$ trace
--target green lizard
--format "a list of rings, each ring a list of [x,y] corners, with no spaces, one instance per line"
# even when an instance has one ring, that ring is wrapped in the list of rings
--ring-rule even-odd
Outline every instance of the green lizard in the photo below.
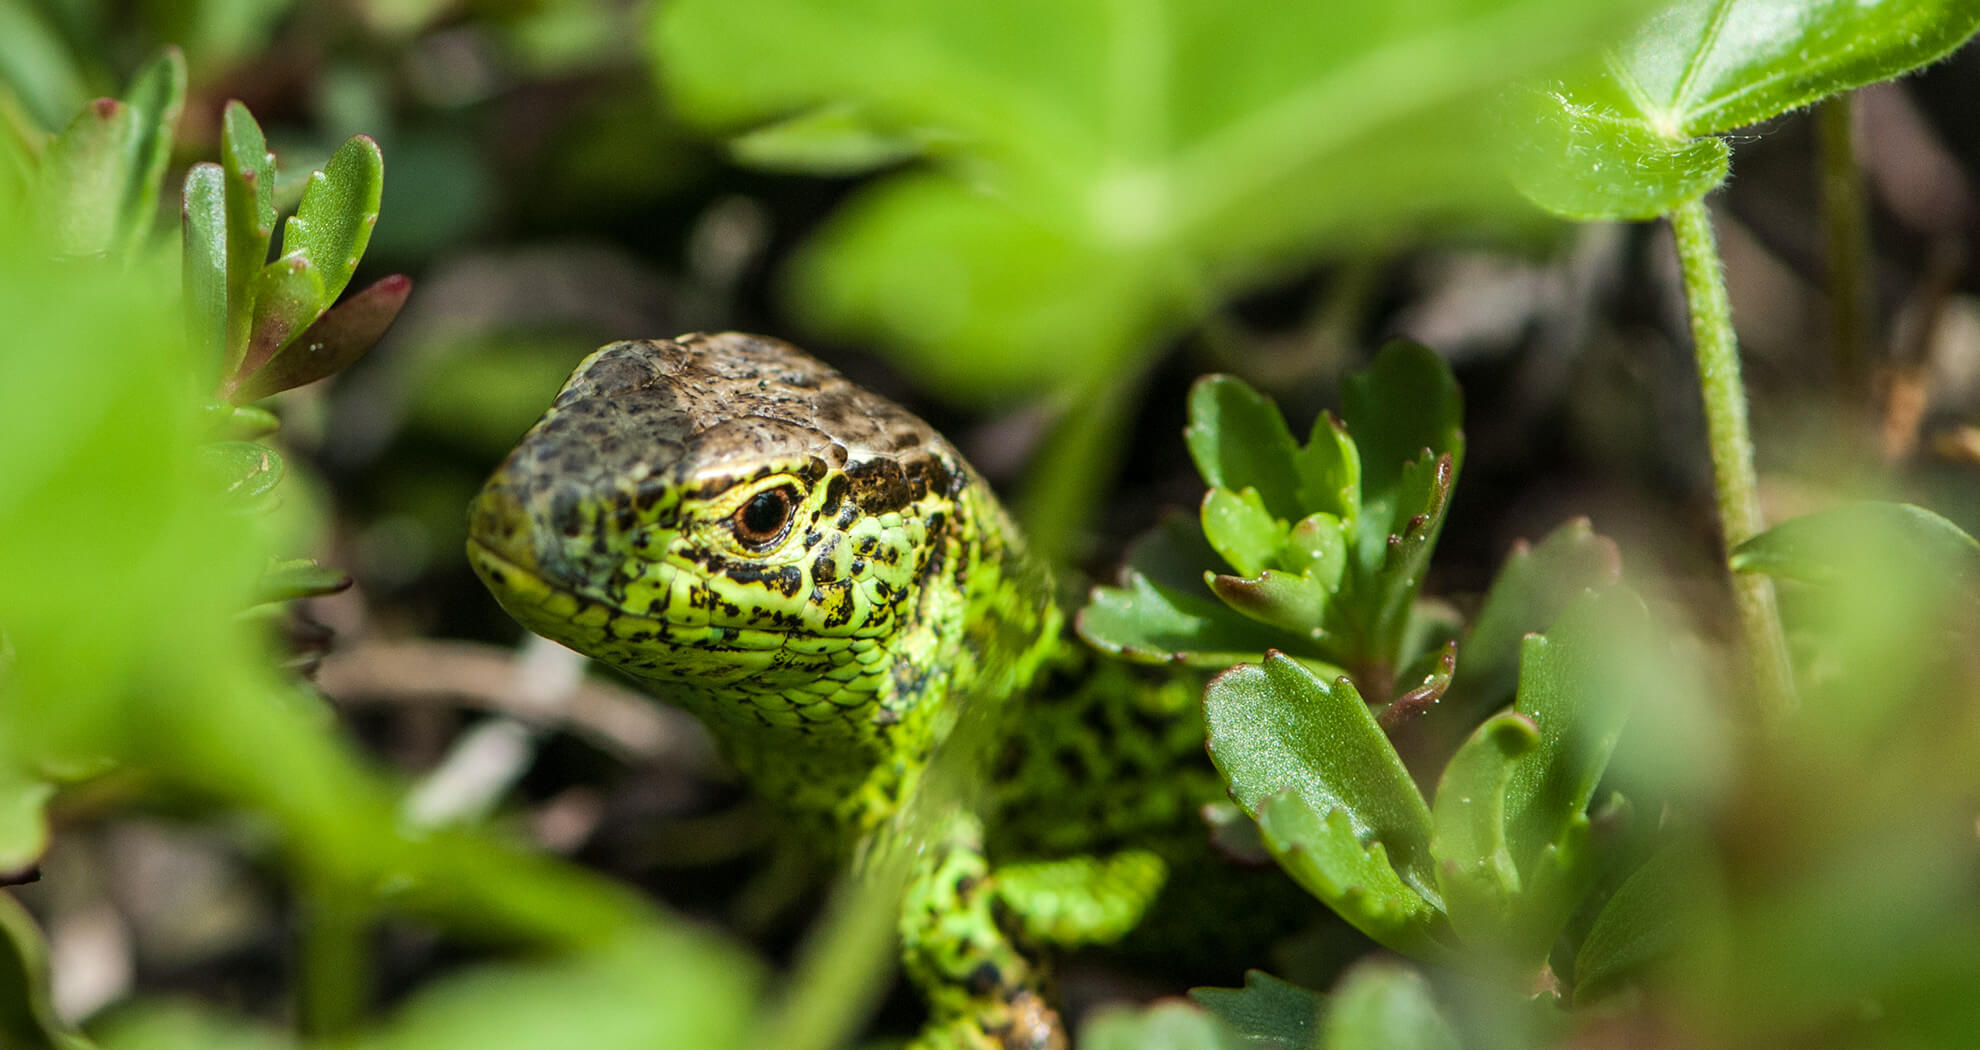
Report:
[[[1067,1038],[1049,997],[1040,947],[1111,942],[1134,929],[1189,846],[1204,854],[1197,807],[1224,794],[1204,756],[1194,683],[1172,676],[1150,680],[1068,641],[1052,578],[979,474],[929,425],[779,340],[731,333],[610,344],[588,357],[479,495],[470,512],[470,561],[506,610],[531,629],[611,665],[707,723],[729,759],[763,793],[844,852],[886,831],[966,714],[992,727],[990,783],[963,811],[943,820],[914,872],[901,912],[904,968],[925,993],[932,1017],[917,1047],[1062,1048]]]

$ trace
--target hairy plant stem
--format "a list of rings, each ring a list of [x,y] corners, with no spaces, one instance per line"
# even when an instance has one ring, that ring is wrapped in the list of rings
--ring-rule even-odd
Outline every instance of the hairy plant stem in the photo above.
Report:
[[[1701,199],[1679,206],[1670,216],[1686,294],[1714,474],[1716,502],[1724,544],[1728,552],[1763,529],[1745,394],[1723,270],[1707,207]],[[1759,712],[1763,720],[1772,722],[1794,705],[1794,689],[1772,581],[1759,574],[1733,573],[1731,579]]]
[[[1832,310],[1837,390],[1846,405],[1864,406],[1869,393],[1869,300],[1864,263],[1868,256],[1867,223],[1862,183],[1852,144],[1852,94],[1842,94],[1824,101],[1817,109],[1821,205],[1826,244],[1827,288]]]

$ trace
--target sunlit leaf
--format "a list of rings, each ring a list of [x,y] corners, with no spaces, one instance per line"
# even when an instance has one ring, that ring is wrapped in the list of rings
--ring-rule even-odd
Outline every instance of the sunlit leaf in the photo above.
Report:
[[[321,302],[332,303],[342,293],[366,247],[379,214],[383,175],[383,157],[374,140],[360,134],[343,143],[322,170],[312,173],[296,214],[290,217],[284,229],[282,251],[284,258],[305,258],[321,280]]]
[[[1593,532],[1587,519],[1575,519],[1553,530],[1536,546],[1517,543],[1497,573],[1463,643],[1461,664],[1454,688],[1468,705],[1488,709],[1503,704],[1511,695],[1517,680],[1522,636],[1546,629],[1581,592],[1615,584],[1621,577],[1621,555],[1614,542]]]
[[[1259,806],[1259,824],[1265,845],[1286,873],[1350,924],[1386,947],[1423,959],[1448,961],[1451,957],[1447,928],[1439,908],[1400,876],[1383,842],[1363,840],[1345,809],[1319,806],[1294,789],[1268,796]]]
[[[394,321],[411,293],[411,281],[401,274],[379,280],[323,313],[313,324],[243,382],[233,396],[243,401],[255,400],[283,390],[295,388],[338,373],[369,351]]]
[[[217,164],[201,163],[188,170],[183,191],[181,280],[184,295],[188,341],[196,351],[207,356],[217,370],[226,357],[228,325],[227,280],[228,252],[224,172]]]
[[[232,376],[247,351],[255,313],[256,282],[267,260],[276,217],[274,202],[275,167],[259,125],[241,102],[231,100],[224,109],[221,132],[221,164],[225,174],[228,328],[228,352],[220,375]]]
[[[1469,942],[1485,946],[1502,933],[1523,883],[1505,838],[1505,800],[1516,762],[1538,744],[1538,731],[1530,719],[1516,712],[1504,712],[1483,723],[1449,760],[1439,781],[1432,812],[1434,828],[1432,846],[1445,907],[1455,930]]]

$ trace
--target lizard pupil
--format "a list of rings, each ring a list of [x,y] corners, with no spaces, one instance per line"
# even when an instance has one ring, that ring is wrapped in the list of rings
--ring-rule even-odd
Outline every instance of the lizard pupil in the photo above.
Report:
[[[759,492],[735,514],[735,528],[739,537],[752,546],[762,546],[774,541],[782,534],[790,516],[793,502],[788,487],[780,487]]]

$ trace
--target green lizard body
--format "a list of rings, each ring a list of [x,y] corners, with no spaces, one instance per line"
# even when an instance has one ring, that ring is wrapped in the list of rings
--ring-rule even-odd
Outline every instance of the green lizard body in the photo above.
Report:
[[[965,813],[944,823],[912,880],[902,914],[904,964],[930,1001],[932,1019],[917,1046],[1062,1047],[1065,1033],[1044,992],[1038,945],[1106,942],[1131,930],[1164,882],[1171,840],[1203,837],[1193,812],[1223,792],[1204,759],[1193,685],[1178,679],[1148,682],[1067,642],[1052,580],[981,477],[930,426],[781,341],[727,333],[612,344],[589,356],[474,502],[469,558],[504,608],[531,629],[610,664],[706,722],[733,763],[760,791],[845,848],[886,829],[965,717],[991,727],[990,780]]]

